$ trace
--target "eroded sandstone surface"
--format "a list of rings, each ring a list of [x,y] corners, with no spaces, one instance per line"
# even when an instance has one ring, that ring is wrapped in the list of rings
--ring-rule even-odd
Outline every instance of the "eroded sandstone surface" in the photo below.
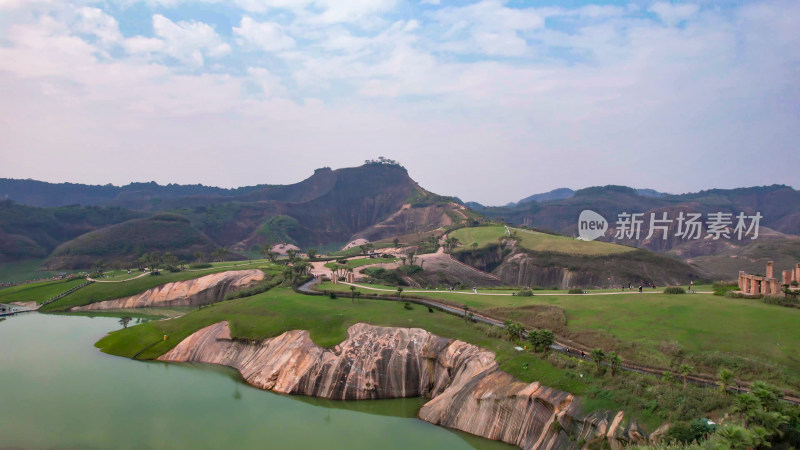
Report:
[[[191,280],[168,283],[148,290],[144,292],[133,296],[117,299],[98,302],[83,306],[73,307],[71,311],[85,311],[134,308],[176,306],[193,306],[213,303],[224,299],[227,294],[246,288],[265,278],[264,272],[256,269],[229,271],[212,274]]]
[[[229,366],[239,370],[246,382],[257,387],[287,394],[296,394],[347,400],[426,396],[432,399],[419,410],[419,417],[428,422],[516,445],[525,449],[551,449],[574,448],[594,439],[607,439],[613,448],[625,442],[646,440],[635,425],[623,427],[623,413],[610,417],[600,413],[584,417],[576,399],[570,394],[542,386],[538,383],[524,383],[499,369],[493,353],[464,342],[440,337],[421,329],[395,328],[356,324],[348,328],[348,339],[331,349],[323,349],[312,342],[307,331],[295,330],[258,342],[232,339],[228,322],[220,322],[197,331],[158,359],[164,361],[204,362]]]

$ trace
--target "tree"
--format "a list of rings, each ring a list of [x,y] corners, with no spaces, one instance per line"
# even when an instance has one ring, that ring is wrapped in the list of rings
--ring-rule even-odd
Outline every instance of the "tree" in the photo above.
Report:
[[[539,329],[531,331],[528,335],[528,339],[535,351],[539,351],[546,353],[554,343],[554,335],[552,331],[548,329]]]
[[[351,303],[353,303],[355,302],[356,294],[355,296],[356,291],[356,287],[352,285],[350,286],[351,296]]]
[[[266,258],[271,262],[275,262],[277,259],[279,255],[279,253],[274,251],[270,251],[266,253]]]
[[[152,275],[157,275],[161,266],[163,262],[161,255],[155,251],[151,253],[144,256],[146,256],[147,265],[150,269]]]
[[[272,246],[269,244],[264,244],[259,248],[259,252],[264,259],[269,259],[269,255],[272,251]]]
[[[459,240],[457,238],[453,237],[449,237],[445,240],[444,244],[445,250],[450,251],[455,248],[459,244]]]
[[[408,265],[414,265],[416,261],[416,253],[412,251],[410,252],[408,252],[407,257]]]
[[[715,439],[720,441],[723,445],[723,448],[727,448],[736,450],[741,449],[746,449],[752,447],[752,437],[750,432],[746,429],[738,425],[730,424],[717,430],[715,434]]]
[[[761,404],[758,398],[751,393],[745,393],[737,396],[734,401],[734,405],[732,411],[740,415],[740,416],[746,427],[749,423],[751,418],[755,412],[761,409]]]
[[[688,377],[691,373],[693,371],[693,367],[687,364],[681,364],[679,367],[678,371],[681,375],[683,379],[684,388],[686,385],[687,387]]]
[[[600,348],[596,348],[592,350],[591,355],[591,359],[595,362],[598,372],[600,369],[600,367],[602,363],[606,360],[606,356],[605,352],[601,349]]]
[[[310,248],[307,250],[307,254],[310,259],[316,258],[318,251],[316,248]]]
[[[95,274],[102,275],[104,268],[106,264],[104,260],[100,259],[99,259],[94,262],[93,267],[93,271]]]
[[[212,253],[212,255],[216,261],[222,261],[226,258],[229,253],[229,252],[226,248],[222,247],[215,249]]]
[[[178,258],[169,252],[168,252],[163,255],[163,263],[164,265],[167,270],[174,270],[176,269],[179,262]]]
[[[297,250],[293,249],[287,249],[286,253],[290,261],[294,261],[297,255]]]
[[[472,244],[472,248],[475,249],[477,249],[479,245],[478,242],[473,242]]]
[[[193,255],[194,259],[198,262],[203,262],[205,259],[205,255],[204,253],[200,251],[197,251],[193,253]]]
[[[374,247],[375,246],[371,243],[367,243],[359,245],[359,247],[363,255],[366,256]]]
[[[127,327],[129,323],[132,319],[133,318],[129,316],[125,316],[120,318],[119,323],[124,327],[122,328],[127,328]]]
[[[397,293],[398,299],[401,299],[402,297],[403,288],[402,287],[398,287],[397,289]]]
[[[720,386],[721,391],[727,395],[728,393],[728,389],[733,379],[733,373],[731,370],[723,368],[718,373],[718,378]]]
[[[608,360],[610,367],[610,373],[611,377],[614,377],[616,371],[621,364],[622,358],[613,351],[608,354]]]
[[[522,338],[524,331],[524,327],[520,323],[514,322],[510,320],[506,320],[504,325],[506,332],[511,340],[516,340]]]
[[[393,244],[395,248],[398,248],[400,243],[399,238],[398,239],[397,237],[393,239]]]

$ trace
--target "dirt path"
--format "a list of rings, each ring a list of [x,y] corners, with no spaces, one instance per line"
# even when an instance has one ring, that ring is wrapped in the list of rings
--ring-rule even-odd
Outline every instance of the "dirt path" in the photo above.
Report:
[[[101,283],[121,283],[137,279],[149,274],[151,272],[143,272],[143,273],[135,277],[123,280],[107,280],[95,279],[88,276],[85,278],[89,281],[91,281]]]

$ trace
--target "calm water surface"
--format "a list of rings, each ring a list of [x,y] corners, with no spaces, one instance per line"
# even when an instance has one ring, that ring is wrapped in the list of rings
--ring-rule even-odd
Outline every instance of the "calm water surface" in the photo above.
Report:
[[[101,353],[92,345],[106,333],[122,327],[118,318],[28,313],[0,321],[0,447],[45,448],[180,448],[371,449],[429,449],[514,448],[509,446],[434,426],[414,418],[424,400],[418,399],[342,402],[274,394],[244,385],[234,370],[213,366],[197,366],[134,361]]]

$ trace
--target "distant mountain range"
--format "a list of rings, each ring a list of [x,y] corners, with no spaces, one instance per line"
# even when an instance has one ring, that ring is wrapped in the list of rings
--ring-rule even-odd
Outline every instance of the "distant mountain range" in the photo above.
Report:
[[[716,189],[677,195],[620,186],[601,186],[575,190],[564,188],[530,196],[504,206],[492,207],[433,194],[419,186],[403,167],[393,162],[373,161],[359,167],[338,169],[322,168],[303,181],[288,185],[261,185],[227,189],[198,185],[135,183],[120,187],[65,183],[57,184],[31,180],[0,179],[0,220],[0,262],[48,257],[44,266],[55,269],[85,267],[93,260],[130,261],[148,251],[171,251],[188,260],[195,251],[208,253],[221,246],[240,257],[257,254],[261,245],[288,242],[304,248],[334,249],[357,239],[372,241],[424,232],[459,224],[474,224],[489,219],[577,236],[577,216],[586,208],[605,216],[612,228],[619,213],[668,213],[672,218],[681,212],[762,213],[761,238],[788,250],[780,253],[789,261],[800,231],[800,192],[788,186],[780,185],[733,189]],[[658,238],[614,242],[669,253],[695,263],[709,274],[730,274],[734,265],[715,262],[724,256],[729,260],[752,241],[688,241],[675,238],[673,227],[668,240]],[[747,250],[747,255],[768,255],[761,246],[758,251]]]
[[[202,186],[160,185],[153,183],[136,183],[121,187],[47,183],[29,180],[0,179],[0,196],[8,199],[0,203],[0,262],[49,256],[44,266],[54,269],[85,267],[90,259],[104,258],[108,261],[130,261],[145,252],[185,249],[208,252],[218,247],[225,247],[237,255],[257,254],[261,245],[288,242],[305,248],[312,247],[341,246],[355,238],[381,239],[391,236],[420,232],[468,220],[467,209],[453,199],[428,192],[411,179],[404,168],[394,163],[375,161],[359,167],[334,170],[326,168],[316,170],[312,176],[298,183],[289,185],[263,185],[231,189]],[[189,258],[191,252],[182,250],[180,256]],[[169,212],[170,216],[158,216],[162,212]]]

